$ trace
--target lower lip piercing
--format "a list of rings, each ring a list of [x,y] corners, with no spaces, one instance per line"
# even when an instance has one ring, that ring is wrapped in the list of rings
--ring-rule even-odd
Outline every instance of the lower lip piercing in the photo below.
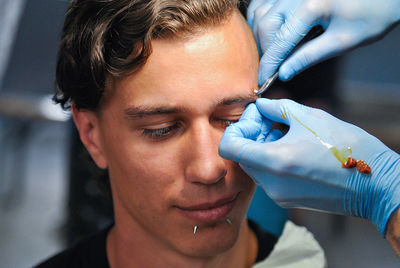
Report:
[[[194,226],[193,230],[193,234],[197,234],[196,233],[198,229],[198,226],[196,226],[198,225]],[[230,219],[228,218],[226,218],[225,221],[230,225],[232,225],[232,223]]]

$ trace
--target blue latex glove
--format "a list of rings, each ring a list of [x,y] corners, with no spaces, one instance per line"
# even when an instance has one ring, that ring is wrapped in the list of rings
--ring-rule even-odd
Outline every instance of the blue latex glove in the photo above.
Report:
[[[220,142],[219,152],[222,157],[239,163],[243,170],[259,184],[270,197],[283,207],[292,207],[307,208],[360,217],[371,220],[384,237],[386,223],[390,216],[400,204],[400,156],[391,150],[376,138],[355,126],[340,120],[321,110],[304,106],[289,100],[280,100],[258,99],[256,103],[247,107],[240,120],[227,128]],[[350,154],[348,147],[352,149],[351,156],[358,160],[364,160],[372,169],[370,174],[362,174],[355,168],[350,169],[342,168],[342,163],[334,154],[335,148],[343,152],[337,154],[346,160]],[[276,130],[271,131],[272,121],[284,123],[290,126],[289,132],[281,138]]]
[[[276,71],[280,64],[279,75],[281,80],[287,80],[311,65],[342,53],[382,34],[391,26],[400,20],[400,1],[396,0],[278,0],[252,0],[249,6],[247,14],[248,22],[253,31],[262,54],[259,71],[259,81],[260,85]],[[320,24],[326,31],[318,37],[308,42],[287,59],[283,61],[295,46],[299,43],[312,27]]]

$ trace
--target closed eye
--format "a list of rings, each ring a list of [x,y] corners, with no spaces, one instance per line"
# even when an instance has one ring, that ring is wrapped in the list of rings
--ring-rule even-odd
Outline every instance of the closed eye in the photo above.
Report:
[[[142,135],[154,140],[161,140],[167,138],[175,133],[179,130],[181,124],[179,123],[175,123],[172,125],[170,125],[166,127],[154,129],[146,129],[146,128],[142,130]]]
[[[156,141],[160,141],[168,138],[172,136],[178,132],[182,127],[182,123],[178,121],[178,122],[172,124],[165,127],[159,128],[143,128],[141,134],[146,137]],[[212,122],[218,127],[224,129],[230,125],[237,122],[239,120],[240,116],[240,115],[228,119],[218,118],[212,118]]]
[[[239,118],[235,119],[226,119],[214,118],[213,121],[215,121],[218,125],[219,126],[225,129],[225,128],[234,123],[238,122]]]

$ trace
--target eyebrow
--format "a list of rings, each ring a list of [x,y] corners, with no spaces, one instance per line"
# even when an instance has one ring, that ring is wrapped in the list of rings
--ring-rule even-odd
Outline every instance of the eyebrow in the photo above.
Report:
[[[257,97],[252,94],[248,94],[250,95],[240,95],[226,98],[220,99],[222,100],[217,100],[216,106],[227,106],[238,103],[245,103],[243,102],[251,103],[256,101]]]
[[[140,119],[149,116],[168,114],[180,113],[185,111],[186,110],[182,107],[166,107],[158,106],[160,107],[150,106],[139,106],[135,107],[130,107],[124,110],[125,115],[129,118],[132,119]]]
[[[141,119],[148,116],[161,115],[170,114],[183,113],[187,110],[182,106],[172,106],[174,107],[166,106],[133,106],[125,109],[124,114],[130,119]],[[230,97],[225,98],[218,100],[216,100],[215,105],[216,107],[221,106],[227,106],[238,103],[243,103],[245,102],[250,103],[255,102],[256,98],[253,94],[249,95],[241,95]]]

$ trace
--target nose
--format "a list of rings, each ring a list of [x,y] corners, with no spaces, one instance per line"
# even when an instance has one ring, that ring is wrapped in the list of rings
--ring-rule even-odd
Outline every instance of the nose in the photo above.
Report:
[[[224,178],[227,173],[227,168],[225,160],[218,155],[218,148],[219,142],[222,136],[222,131],[212,127],[206,119],[205,122],[199,123],[192,127],[189,134],[186,155],[186,159],[185,178],[193,183],[210,184],[215,184]]]

